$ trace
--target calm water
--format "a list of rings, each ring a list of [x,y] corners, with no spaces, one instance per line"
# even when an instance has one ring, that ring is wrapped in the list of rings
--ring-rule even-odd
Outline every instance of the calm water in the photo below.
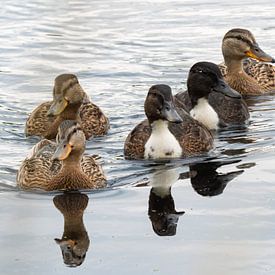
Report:
[[[194,62],[205,60],[219,63],[222,59],[220,47],[224,33],[234,27],[243,27],[251,30],[264,50],[275,57],[275,1],[265,0],[260,2],[227,0],[173,1],[83,1],[2,0],[0,14],[0,74],[0,148],[1,152],[0,175],[0,216],[1,274],[187,274],[191,275],[210,274],[275,274],[275,202],[274,197],[275,101],[273,95],[249,100],[251,119],[248,126],[224,130],[216,138],[216,148],[207,156],[192,159],[172,161],[168,164],[139,161],[124,161],[123,156],[123,143],[129,131],[143,118],[143,102],[150,86],[157,83],[168,83],[175,92],[185,88],[188,70]],[[110,189],[79,195],[65,195],[57,197],[57,193],[47,194],[22,192],[16,188],[15,177],[20,163],[37,140],[33,138],[26,139],[23,134],[26,117],[38,104],[51,98],[53,80],[57,75],[66,72],[75,73],[92,100],[102,108],[111,119],[111,129],[108,136],[87,142],[87,153],[102,155]],[[68,234],[71,226],[75,231],[80,244],[85,244],[78,257],[87,252],[85,260],[79,267],[69,268],[63,262],[61,250],[54,240]],[[89,203],[87,207],[82,206],[83,202]]]

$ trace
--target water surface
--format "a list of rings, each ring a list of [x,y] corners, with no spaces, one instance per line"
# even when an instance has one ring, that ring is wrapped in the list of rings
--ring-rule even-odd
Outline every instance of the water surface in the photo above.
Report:
[[[248,28],[253,32],[262,48],[273,56],[275,44],[274,1],[264,0],[259,3],[250,1],[220,1],[214,0],[186,1],[56,1],[28,0],[23,2],[3,0],[1,4],[0,19],[0,74],[0,146],[2,158],[0,164],[1,270],[4,274],[134,274],[250,274],[273,274],[275,270],[274,258],[275,254],[274,168],[275,128],[274,122],[275,112],[273,95],[255,98],[249,102],[251,117],[248,126],[228,129],[217,135],[214,150],[205,157],[172,161],[166,164],[141,161],[126,161],[123,157],[123,143],[130,130],[144,118],[143,107],[144,99],[150,86],[157,83],[169,84],[175,92],[186,87],[186,78],[190,66],[198,61],[222,62],[220,46],[222,37],[227,30],[236,27]],[[61,211],[57,209],[53,201],[58,194],[27,193],[17,189],[15,181],[17,168],[37,139],[24,137],[24,124],[28,115],[38,104],[51,98],[54,77],[65,72],[76,73],[83,87],[95,103],[99,105],[110,118],[111,128],[108,136],[88,141],[87,153],[102,155],[104,166],[109,182],[108,190],[86,193],[89,200],[82,219],[89,241],[86,257],[79,267],[69,268],[64,264],[61,250],[54,239],[62,238],[64,222]],[[79,214],[78,207],[68,210],[72,216]]]

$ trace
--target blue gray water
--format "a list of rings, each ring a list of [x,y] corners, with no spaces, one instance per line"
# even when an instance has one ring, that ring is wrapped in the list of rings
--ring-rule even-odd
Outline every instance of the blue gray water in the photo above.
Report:
[[[95,1],[75,0],[69,1],[37,0],[15,1],[2,0],[0,14],[0,148],[1,152],[0,175],[0,247],[1,274],[160,274],[187,274],[191,275],[224,274],[244,275],[275,274],[275,226],[274,173],[275,125],[274,96],[263,96],[250,101],[251,118],[247,127],[230,128],[217,135],[214,150],[205,157],[173,161],[168,164],[139,161],[126,161],[123,157],[123,143],[130,130],[144,118],[143,107],[144,99],[150,86],[157,83],[169,84],[175,92],[186,87],[186,79],[190,66],[198,61],[222,62],[221,40],[225,32],[234,27],[248,28],[253,32],[262,48],[275,57],[275,2],[271,0],[256,2],[250,0],[148,1]],[[24,124],[28,114],[39,104],[51,98],[53,80],[57,75],[66,72],[76,73],[83,87],[94,102],[101,107],[110,118],[111,128],[108,136],[88,141],[87,153],[102,155],[103,166],[108,178],[109,188],[103,191],[87,193],[89,200],[83,220],[90,242],[85,260],[79,267],[69,268],[63,262],[61,251],[53,239],[63,237],[63,218],[59,210],[54,206],[53,199],[57,194],[47,194],[24,192],[17,189],[15,181],[17,168],[37,139],[24,137]],[[172,197],[168,190],[172,184]]]

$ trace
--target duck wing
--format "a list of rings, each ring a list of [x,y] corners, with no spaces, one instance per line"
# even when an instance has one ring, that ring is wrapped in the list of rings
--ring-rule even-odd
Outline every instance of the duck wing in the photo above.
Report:
[[[144,158],[145,145],[149,138],[151,134],[151,128],[147,119],[137,125],[129,134],[126,139],[124,146],[124,154],[126,159],[140,159]]]
[[[25,135],[28,136],[34,136],[32,135],[39,136],[45,136],[46,133],[54,121],[56,119],[53,117],[49,117],[48,118],[47,113],[52,103],[52,101],[48,101],[48,102],[43,103],[36,108],[29,116],[26,122],[25,129]]]
[[[274,91],[275,91],[275,67],[269,63],[265,63],[261,62],[251,59],[245,59],[243,63],[244,69],[246,73],[256,79],[259,84],[267,90]]]
[[[106,186],[106,178],[102,169],[101,165],[97,163],[97,162],[94,157],[87,155],[82,156],[81,165],[82,170],[84,173],[90,180],[92,182],[96,185],[95,186],[94,188],[102,188]]]
[[[188,114],[184,111],[178,108],[177,111],[180,115],[183,120],[181,124],[169,123],[169,129],[174,136],[176,137],[180,144],[183,150],[183,155],[184,157],[196,155],[209,151],[213,146],[213,137],[210,131],[203,125],[194,119]]]
[[[107,132],[109,128],[109,121],[108,119],[101,110],[98,106],[90,102],[88,102],[81,105],[80,110],[81,124],[84,131],[87,139],[92,136],[98,136],[105,135]]]
[[[52,161],[52,157],[55,151],[56,146],[54,142],[44,139],[37,144],[33,147],[31,155],[23,161],[21,165],[17,174],[17,182],[20,187],[27,189],[39,188],[45,190],[49,184],[51,178],[59,172],[61,168],[61,162],[57,160]]]

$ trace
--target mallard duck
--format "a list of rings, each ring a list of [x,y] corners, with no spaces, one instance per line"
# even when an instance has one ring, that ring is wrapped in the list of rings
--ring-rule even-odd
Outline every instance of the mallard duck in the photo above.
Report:
[[[243,123],[248,120],[249,116],[247,105],[239,93],[231,88],[226,84],[218,67],[216,64],[209,62],[198,62],[192,66],[189,72],[187,83],[187,91],[178,93],[175,97],[179,101],[178,106],[184,108],[190,113],[192,117],[198,120],[211,130],[216,130],[220,127],[235,124]]]
[[[40,141],[33,149],[31,156],[24,160],[17,174],[17,182],[20,188],[31,189],[36,188],[43,189],[47,191],[56,190],[94,189],[105,187],[106,183],[106,179],[100,166],[92,156],[84,155],[83,154],[85,150],[85,135],[79,124],[75,121],[65,120],[59,126],[57,138],[57,143],[47,140]]]
[[[213,145],[213,137],[211,133],[207,128],[197,121],[190,117],[188,113],[175,107],[171,90],[169,86],[162,84],[152,86],[149,90],[144,106],[147,119],[136,126],[130,133],[125,141],[124,150],[125,157],[128,159],[139,159],[143,158],[148,159],[171,158],[191,156],[200,154],[209,151]]]
[[[106,134],[109,128],[109,120],[103,113],[99,107],[92,103],[80,85],[76,76],[72,74],[63,74],[56,77],[53,92],[53,101],[49,101],[41,104],[31,113],[26,122],[25,131],[26,136],[30,136],[34,135],[43,137],[49,139],[54,139],[57,133],[58,127],[63,120],[77,120],[81,125],[84,130],[87,139],[92,136],[98,136]]]
[[[53,198],[54,205],[62,214],[64,218],[64,231],[61,239],[55,237],[55,242],[59,245],[61,249],[64,262],[67,266],[73,267],[81,265],[85,259],[86,253],[89,247],[90,242],[89,237],[84,225],[83,220],[83,215],[86,208],[88,204],[89,199],[87,195],[79,193],[66,192],[65,194],[58,195]]]
[[[265,62],[275,62],[274,58],[267,54],[260,48],[251,32],[245,29],[233,29],[227,32],[224,37],[222,43],[222,51],[224,59],[224,64],[221,64],[220,67],[227,83],[234,89],[241,93],[243,95],[256,95],[273,92],[275,91],[275,67],[270,64],[262,63]]]

